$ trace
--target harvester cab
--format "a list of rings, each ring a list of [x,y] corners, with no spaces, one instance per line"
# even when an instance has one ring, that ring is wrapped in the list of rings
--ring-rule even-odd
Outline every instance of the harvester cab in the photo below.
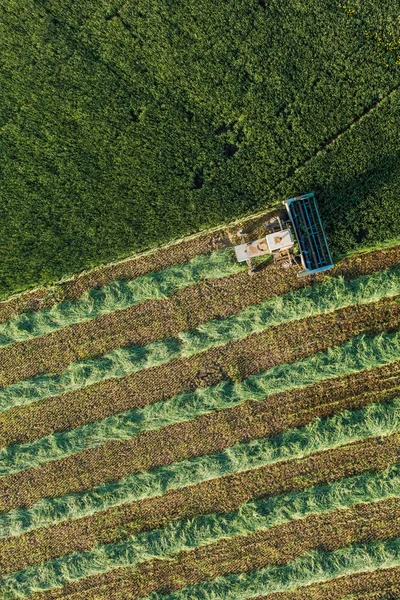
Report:
[[[295,198],[291,198],[283,203],[286,208],[285,213],[275,217],[267,223],[263,223],[264,237],[247,243],[245,237],[252,233],[253,229],[238,232],[242,243],[234,247],[237,262],[246,262],[248,266],[248,271],[251,276],[256,270],[253,259],[265,255],[271,255],[275,264],[285,268],[296,267],[300,269],[298,276],[310,275],[334,267],[313,192]]]

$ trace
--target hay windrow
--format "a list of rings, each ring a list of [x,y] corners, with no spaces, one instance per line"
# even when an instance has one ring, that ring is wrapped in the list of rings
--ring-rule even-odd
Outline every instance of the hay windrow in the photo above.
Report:
[[[350,307],[316,317],[269,328],[263,332],[249,336],[243,340],[235,340],[224,346],[184,359],[175,359],[163,365],[139,371],[130,376],[105,381],[34,404],[31,409],[24,407],[0,419],[8,429],[17,426],[19,442],[26,431],[30,431],[29,437],[44,437],[37,434],[38,429],[49,431],[71,429],[88,422],[101,420],[113,414],[140,407],[183,392],[215,384],[226,379],[239,381],[249,376],[283,363],[290,363],[340,344],[361,333],[373,335],[383,331],[395,331],[400,324],[400,303],[395,300],[385,300],[372,304]],[[281,344],[281,338],[290,340],[290,344]],[[67,403],[69,411],[62,409]]]

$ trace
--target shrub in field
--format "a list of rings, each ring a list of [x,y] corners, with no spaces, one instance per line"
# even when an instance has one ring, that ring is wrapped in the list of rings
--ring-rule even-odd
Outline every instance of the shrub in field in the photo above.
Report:
[[[41,500],[30,508],[21,508],[0,515],[0,537],[15,536],[33,529],[106,510],[112,507],[143,499],[162,495],[168,491],[199,483],[220,477],[253,469],[287,460],[301,458],[316,452],[335,448],[372,437],[390,435],[400,430],[400,399],[396,399],[384,404],[372,404],[361,410],[345,411],[330,417],[316,419],[302,428],[290,429],[277,436],[262,438],[245,443],[240,443],[214,455],[200,456],[163,466],[150,471],[130,475],[119,481],[106,483],[81,493]]]
[[[400,466],[396,465],[381,473],[375,474],[366,473],[359,476],[342,480],[329,485],[309,488],[301,492],[246,503],[237,511],[231,513],[202,515],[189,520],[173,521],[163,529],[140,533],[116,544],[99,545],[90,550],[66,555],[43,564],[29,567],[17,573],[3,576],[0,580],[1,590],[21,596],[29,595],[34,591],[51,589],[72,581],[118,568],[135,565],[146,560],[168,558],[175,554],[201,546],[214,544],[220,540],[247,535],[286,523],[294,519],[304,519],[311,515],[317,515],[347,509],[361,502],[366,503],[383,501],[389,498],[400,497]]]
[[[28,405],[48,397],[79,389],[112,378],[121,378],[143,369],[160,365],[180,356],[188,357],[202,351],[228,343],[233,340],[242,339],[253,333],[261,332],[268,327],[336,310],[350,305],[371,303],[386,297],[392,297],[400,294],[400,268],[392,268],[387,270],[358,278],[352,281],[347,281],[342,278],[330,278],[319,285],[308,287],[280,296],[270,298],[261,303],[247,308],[237,314],[224,319],[211,321],[200,326],[194,330],[180,333],[178,337],[154,341],[145,346],[136,346],[117,349],[104,356],[73,363],[60,375],[49,375],[43,374],[11,385],[0,390],[0,412],[17,405]]]

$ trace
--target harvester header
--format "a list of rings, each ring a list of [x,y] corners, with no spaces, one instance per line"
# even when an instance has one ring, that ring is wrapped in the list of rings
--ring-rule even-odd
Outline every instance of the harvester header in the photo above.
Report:
[[[310,193],[297,197],[291,198],[284,202],[298,243],[300,256],[303,268],[298,276],[303,276],[329,269],[334,266],[320,217],[314,194]]]
[[[273,218],[268,222],[262,225],[264,236],[254,241],[246,241],[245,236],[254,233],[254,226],[247,231],[238,231],[242,244],[235,246],[235,255],[239,263],[245,261],[248,265],[250,275],[256,271],[251,260],[264,255],[272,255],[275,264],[281,265],[285,268],[294,267],[300,269],[297,276],[306,276],[329,269],[334,266],[314,195],[312,192],[300,196],[291,198],[282,203],[287,207],[285,212]]]

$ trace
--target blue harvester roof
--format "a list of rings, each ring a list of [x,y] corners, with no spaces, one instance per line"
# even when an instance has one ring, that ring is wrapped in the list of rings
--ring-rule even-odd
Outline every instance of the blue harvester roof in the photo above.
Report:
[[[315,197],[313,193],[309,193],[297,197],[291,198],[284,202],[297,240],[304,270],[299,273],[300,276],[307,275],[329,269],[334,266],[319,213]]]

